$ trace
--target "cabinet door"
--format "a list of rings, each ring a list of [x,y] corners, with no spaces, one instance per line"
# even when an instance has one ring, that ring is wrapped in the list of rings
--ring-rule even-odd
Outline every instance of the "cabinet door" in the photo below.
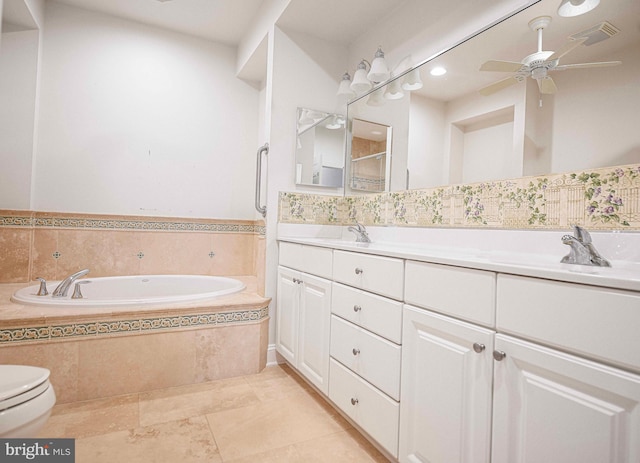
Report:
[[[495,363],[492,462],[497,463],[543,462],[548,463],[636,463],[640,461],[640,376],[612,368],[504,335],[496,335],[495,350],[506,354],[503,360]]]
[[[295,365],[298,340],[298,316],[299,294],[299,272],[294,271],[284,267],[278,267],[276,322],[276,349],[290,364]]]
[[[331,281],[301,273],[299,277],[302,281],[299,314],[298,352],[296,366],[301,373],[324,394],[328,394],[329,346],[330,311],[331,293]]]
[[[411,462],[448,463],[459,462],[478,463],[489,462],[490,451],[492,377],[493,360],[492,355],[494,331],[483,328],[431,312],[405,305],[403,313],[403,343],[400,414],[400,462]]]

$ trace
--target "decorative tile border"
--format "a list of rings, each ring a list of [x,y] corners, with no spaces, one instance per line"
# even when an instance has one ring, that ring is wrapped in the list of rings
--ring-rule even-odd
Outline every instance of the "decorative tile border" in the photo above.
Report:
[[[222,326],[233,324],[252,323],[258,322],[268,318],[270,308],[266,307],[251,310],[179,315],[173,316],[136,318],[128,320],[88,322],[23,328],[12,328],[0,329],[0,346],[5,345],[29,342],[41,342],[64,339],[65,340],[121,334],[139,334],[147,332],[167,330],[179,328],[188,328]]]
[[[266,226],[255,223],[212,223],[193,221],[187,219],[165,220],[160,220],[152,218],[146,219],[118,219],[83,217],[51,217],[43,216],[39,213],[26,211],[14,213],[17,215],[0,214],[0,227],[52,228],[92,229],[97,230],[139,230],[162,231],[206,232],[227,233],[253,233],[261,235],[266,234]]]
[[[285,223],[326,224],[345,225],[358,221],[367,225],[463,228],[546,229],[567,228],[574,224],[587,226],[592,229],[640,231],[640,163],[626,166],[588,170],[576,172],[479,183],[454,185],[436,188],[343,197],[281,192],[279,200],[279,221]]]

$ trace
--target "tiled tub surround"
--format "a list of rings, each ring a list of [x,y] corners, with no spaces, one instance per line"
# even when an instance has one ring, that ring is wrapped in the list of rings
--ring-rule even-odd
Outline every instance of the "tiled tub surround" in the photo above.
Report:
[[[50,368],[59,404],[191,384],[259,372],[265,366],[268,340],[269,299],[264,298],[264,224],[260,221],[120,216],[0,210],[0,363],[30,364]],[[30,285],[35,277],[60,280],[82,268],[90,268],[90,277],[155,274],[184,274],[230,276],[242,280],[248,288],[243,292],[198,303],[185,303],[144,309],[127,307],[91,308],[36,307],[10,303],[9,298],[16,289]]]
[[[161,274],[195,274],[224,276],[241,275],[257,275],[259,284],[258,292],[264,295],[264,224],[260,221],[118,216],[0,210],[0,283],[19,283],[31,281],[37,276],[50,280],[60,280],[82,268],[91,268],[90,277],[124,275]]]
[[[152,308],[121,307],[99,308],[71,308],[26,306],[9,302],[10,295],[25,284],[0,284],[0,363],[34,365],[49,368],[59,404],[147,391],[174,386],[185,385],[256,373],[265,368],[268,339],[268,305],[270,300],[256,294],[256,277],[234,277],[243,281],[248,288],[243,292],[198,303],[185,303]]]
[[[327,224],[344,225],[358,221],[367,225],[390,225],[403,227],[532,229],[564,229],[576,224],[598,230],[625,230],[640,231],[640,164],[588,170],[576,172],[442,187],[389,193],[370,194],[342,197],[292,193],[280,193],[279,223]]]

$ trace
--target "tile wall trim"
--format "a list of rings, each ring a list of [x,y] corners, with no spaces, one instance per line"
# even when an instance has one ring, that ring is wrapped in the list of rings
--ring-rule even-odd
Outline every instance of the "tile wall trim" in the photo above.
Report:
[[[266,306],[261,308],[233,311],[196,313],[198,314],[183,314],[172,316],[143,317],[120,320],[108,320],[44,325],[40,326],[8,328],[0,329],[0,346],[15,345],[29,343],[49,342],[59,340],[93,339],[118,335],[144,334],[161,331],[178,330],[257,323],[269,318],[269,308]]]
[[[240,220],[217,220],[178,218],[137,217],[109,216],[85,214],[72,214],[24,211],[0,210],[0,227],[47,229],[59,228],[70,229],[156,231],[185,232],[243,233],[265,235],[266,229],[262,221]]]
[[[463,184],[434,188],[341,197],[301,193],[281,192],[279,198],[279,223],[327,225],[348,225],[357,221],[367,225],[433,228],[548,229],[565,229],[575,225],[582,225],[594,230],[613,230],[640,231],[640,164],[585,170],[576,172],[467,184]]]

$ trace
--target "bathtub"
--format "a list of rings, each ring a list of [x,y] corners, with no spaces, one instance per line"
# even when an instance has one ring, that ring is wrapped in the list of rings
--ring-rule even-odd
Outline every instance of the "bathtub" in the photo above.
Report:
[[[185,275],[146,275],[142,276],[128,276],[85,278],[77,281],[91,282],[81,286],[83,299],[71,299],[75,285],[70,288],[68,297],[52,298],[51,294],[60,281],[46,282],[50,294],[46,296],[36,296],[40,285],[35,285],[23,288],[17,291],[12,295],[11,300],[16,303],[44,306],[89,307],[168,304],[186,302],[194,302],[231,294],[244,290],[245,286],[241,281],[231,278],[215,276]]]

